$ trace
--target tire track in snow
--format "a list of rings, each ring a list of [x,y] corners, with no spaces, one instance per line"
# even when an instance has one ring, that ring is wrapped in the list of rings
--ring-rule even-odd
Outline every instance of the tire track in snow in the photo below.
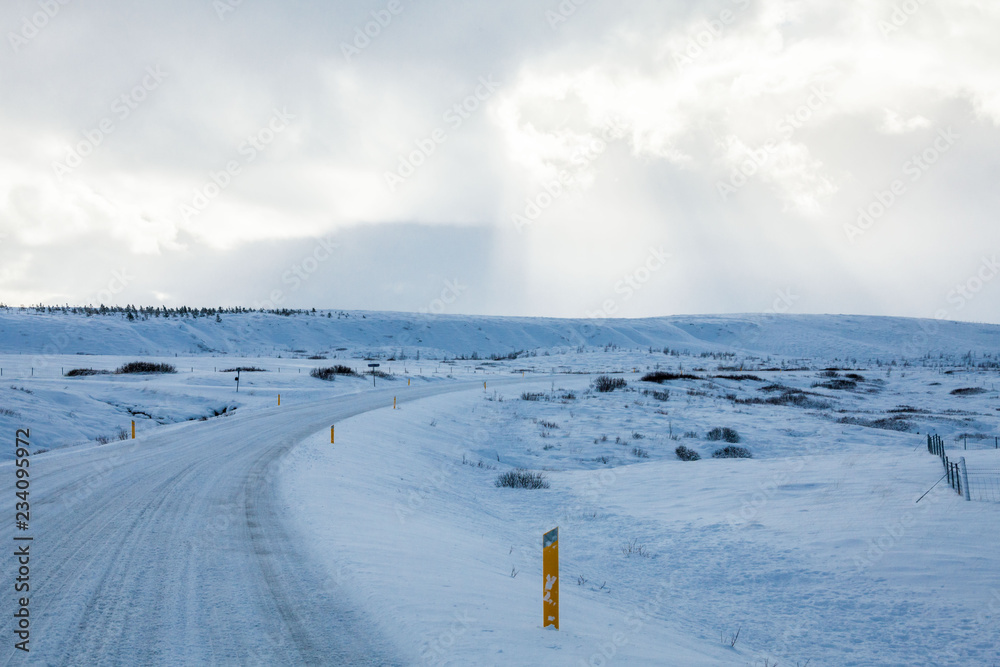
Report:
[[[333,422],[374,409],[387,409],[397,388],[336,397],[320,402],[238,414],[216,421],[179,425],[132,443],[55,452],[32,460],[32,470],[39,486],[33,532],[32,605],[32,664],[279,664],[283,663],[398,664],[391,644],[327,582],[305,555],[304,547],[289,540],[273,486],[284,459],[297,443]],[[408,389],[402,402],[455,391],[481,389],[480,382],[458,382]],[[220,508],[235,507],[234,519],[208,529],[205,522]],[[0,464],[0,487],[13,493],[12,463]],[[22,662],[12,645],[0,655],[0,663]],[[14,526],[0,525],[0,539],[11,539]],[[496,379],[495,385],[517,381]]]

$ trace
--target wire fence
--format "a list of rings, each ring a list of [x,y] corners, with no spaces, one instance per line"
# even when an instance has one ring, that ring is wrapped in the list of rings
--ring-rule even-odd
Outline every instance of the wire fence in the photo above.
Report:
[[[967,472],[968,486],[971,500],[985,501],[990,502],[1000,502],[1000,469],[994,470],[970,470]]]
[[[954,442],[955,442],[954,449],[971,450],[994,449],[1000,449],[1000,437],[996,436],[990,436],[985,434],[977,433],[975,434],[963,434],[955,437]]]
[[[946,450],[943,439],[937,435],[927,435],[927,447],[929,452],[940,457],[950,486],[967,500],[973,500],[1000,503],[1000,468],[994,469],[975,468],[969,470],[964,456],[955,461],[951,460]]]

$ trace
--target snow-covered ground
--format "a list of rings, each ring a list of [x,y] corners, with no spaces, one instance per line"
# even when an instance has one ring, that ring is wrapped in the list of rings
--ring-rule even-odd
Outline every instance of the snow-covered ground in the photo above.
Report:
[[[953,459],[964,454],[971,470],[1000,470],[998,378],[999,326],[873,318],[728,316],[607,321],[583,344],[564,335],[587,323],[511,318],[435,318],[379,313],[284,316],[250,315],[143,321],[0,310],[0,431],[31,426],[35,451],[85,446],[78,456],[102,456],[94,442],[136,422],[140,435],[168,444],[180,421],[186,434],[238,415],[234,424],[282,405],[307,407],[371,391],[371,377],[312,378],[311,369],[341,363],[365,372],[372,356],[393,376],[376,382],[395,396],[466,380],[485,381],[484,387],[384,407],[339,421],[333,446],[326,428],[287,450],[275,482],[286,525],[297,544],[397,649],[403,664],[940,665],[994,665],[1000,654],[1000,502],[965,502],[943,482],[930,490],[944,470],[924,446],[927,432],[942,435]],[[541,629],[541,534],[560,527],[562,614],[560,631]],[[63,376],[72,368],[112,369],[138,359],[174,364],[176,374]],[[544,473],[549,489],[497,489],[496,475],[520,467]],[[734,428],[751,459],[713,459],[712,453],[727,443],[708,436],[714,428]],[[593,390],[594,378],[603,372],[625,380],[628,386],[606,393]],[[702,455],[699,461],[679,461],[674,450],[682,445]],[[658,383],[641,379],[656,370],[683,376]],[[214,509],[186,506],[211,525]],[[236,394],[234,367],[262,368],[243,374]],[[0,466],[5,485],[12,479],[9,462]]]
[[[639,392],[588,393],[588,379],[570,377],[532,387],[553,400],[524,400],[504,389],[429,399],[397,411],[364,414],[339,425],[336,446],[320,433],[293,454],[283,484],[287,508],[316,555],[347,588],[363,591],[367,609],[409,650],[413,664],[766,664],[860,665],[991,664],[1000,645],[1000,554],[997,549],[1000,504],[965,502],[944,484],[914,503],[942,474],[939,460],[926,452],[924,436],[836,423],[825,412],[786,406],[733,407],[701,395],[646,401]],[[541,534],[559,525],[563,620],[559,633],[541,631]],[[705,441],[706,431],[717,425],[735,426],[756,457],[750,461],[709,459],[720,443]],[[497,474],[515,465],[546,472],[552,488],[540,490],[497,489],[492,485]],[[682,442],[707,456],[698,462],[678,462],[672,449]],[[634,541],[647,555],[625,555],[621,549]],[[1000,464],[1000,452],[981,450],[977,454]],[[650,453],[647,460],[630,453],[638,445]],[[670,420],[680,440],[669,437]]]
[[[813,359],[870,361],[945,355],[996,355],[1000,326],[925,319],[831,315],[780,315],[770,314],[679,316],[637,319],[558,319],[348,311],[319,311],[289,316],[260,313],[225,314],[218,316],[156,317],[142,314],[130,320],[123,314],[89,316],[0,307],[0,352],[24,356],[23,365],[57,367],[48,357],[64,354],[213,355],[283,357],[322,354],[330,356],[441,356],[505,354],[521,350],[558,355],[574,353],[583,347],[670,348],[693,353],[731,351]]]

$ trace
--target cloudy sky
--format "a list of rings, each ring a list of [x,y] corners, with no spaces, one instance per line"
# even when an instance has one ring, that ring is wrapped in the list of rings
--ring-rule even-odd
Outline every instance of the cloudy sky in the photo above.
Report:
[[[110,303],[322,307],[560,316],[633,316],[728,312],[866,313],[1000,322],[1000,224],[1000,5],[992,0],[704,1],[511,0],[498,4],[421,0],[177,0],[159,3],[7,0],[0,16],[0,301],[8,303]]]

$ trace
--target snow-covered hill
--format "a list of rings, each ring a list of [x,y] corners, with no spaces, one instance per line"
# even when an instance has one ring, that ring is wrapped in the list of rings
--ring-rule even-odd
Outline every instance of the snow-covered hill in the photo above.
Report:
[[[415,355],[418,351],[425,357],[504,354],[520,350],[548,350],[582,346],[667,347],[695,354],[706,351],[732,351],[815,359],[888,360],[926,356],[995,355],[1000,347],[1000,326],[935,320],[841,315],[719,315],[605,320],[433,315],[388,312],[326,311],[286,316],[260,313],[227,314],[220,317],[154,317],[130,321],[121,315],[93,316],[35,312],[29,309],[0,309],[0,353],[40,355],[73,354],[183,355],[212,354],[267,356],[346,352],[348,356],[379,352]]]

